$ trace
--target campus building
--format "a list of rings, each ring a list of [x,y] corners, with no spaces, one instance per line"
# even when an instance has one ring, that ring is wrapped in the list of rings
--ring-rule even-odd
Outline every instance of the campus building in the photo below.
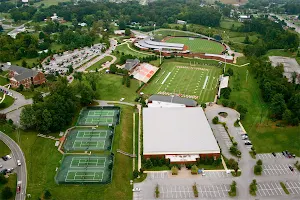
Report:
[[[200,107],[195,107],[191,108],[143,108],[143,154],[144,158],[158,157],[162,158],[169,159],[171,163],[185,164],[188,163],[195,163],[201,156],[217,158],[220,157],[220,149],[215,138],[202,108]]]
[[[17,66],[12,65],[8,67],[11,87],[16,88],[18,88],[21,84],[26,88],[30,88],[31,85],[39,85],[46,82],[46,79],[43,73],[42,72],[38,72],[33,70]]]
[[[149,109],[150,107],[154,108],[154,107],[158,108],[169,107],[196,107],[198,104],[195,100],[187,98],[185,98],[174,95],[169,96],[165,95],[159,95],[155,94],[155,95],[150,96],[148,100],[148,105]]]

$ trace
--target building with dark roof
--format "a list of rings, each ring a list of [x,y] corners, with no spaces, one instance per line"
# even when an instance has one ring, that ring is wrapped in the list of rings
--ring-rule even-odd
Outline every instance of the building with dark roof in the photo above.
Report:
[[[140,62],[138,59],[127,59],[125,65],[124,69],[128,70],[130,72],[137,66],[141,63]]]
[[[157,94],[150,96],[148,100],[148,107],[195,107],[198,105],[196,101],[192,99],[179,97],[180,96],[170,95],[172,96],[160,95],[155,95]]]
[[[46,79],[43,73],[29,69],[13,65],[12,65],[8,67],[10,81],[11,87],[16,88],[20,86],[21,84],[26,88],[30,88],[31,85],[39,85],[46,82]]]

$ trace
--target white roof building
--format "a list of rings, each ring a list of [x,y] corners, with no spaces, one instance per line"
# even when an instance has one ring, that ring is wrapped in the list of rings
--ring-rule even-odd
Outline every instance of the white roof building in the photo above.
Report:
[[[186,159],[180,161],[193,161],[202,154],[220,154],[220,149],[202,108],[200,107],[193,107],[189,108],[143,108],[143,152],[144,156],[149,155],[165,155],[166,158],[173,158],[172,162],[177,162],[179,158]]]

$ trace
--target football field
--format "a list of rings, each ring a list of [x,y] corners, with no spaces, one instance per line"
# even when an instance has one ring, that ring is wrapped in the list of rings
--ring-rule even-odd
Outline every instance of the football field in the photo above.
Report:
[[[170,95],[175,94],[183,97],[195,99],[198,103],[213,102],[215,96],[217,92],[218,80],[221,73],[221,69],[214,66],[194,64],[192,65],[188,63],[174,62],[165,62],[162,66],[162,68],[156,76],[143,90],[144,93],[149,95],[154,94]]]
[[[183,37],[171,37],[167,39],[166,40],[165,42],[175,43],[179,43],[184,44],[187,46],[188,46],[188,50],[193,53],[204,53],[217,54],[221,54],[225,49],[225,47],[221,44],[217,42],[209,40],[197,38]]]

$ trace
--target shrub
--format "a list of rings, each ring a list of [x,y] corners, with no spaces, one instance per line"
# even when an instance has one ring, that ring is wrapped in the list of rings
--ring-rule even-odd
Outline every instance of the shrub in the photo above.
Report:
[[[228,191],[229,196],[233,197],[236,196],[236,183],[234,180],[230,186],[230,191]]]
[[[178,175],[178,168],[175,166],[173,166],[171,170],[172,171],[172,175]]]
[[[191,174],[196,175],[194,174],[198,174],[198,167],[195,165],[193,165],[191,169]]]
[[[159,193],[160,195],[159,189],[159,185],[157,184],[155,188],[155,194],[156,198],[159,198]]]
[[[254,179],[250,185],[249,191],[252,196],[256,196],[257,187],[257,183],[255,179]]]
[[[198,191],[196,184],[197,183],[194,183],[193,188],[194,196],[197,197],[198,197],[199,192]]]
[[[134,170],[133,173],[133,179],[136,179],[139,175],[139,174],[138,170]]]
[[[255,165],[254,168],[254,174],[257,175],[261,175],[262,171],[262,166],[260,165]]]
[[[234,101],[230,101],[228,106],[231,108],[234,108],[236,106],[236,102]]]
[[[213,124],[218,124],[219,123],[219,119],[216,115],[212,120]]]
[[[228,107],[229,103],[229,100],[225,99],[223,101],[222,99],[222,104],[224,107]]]
[[[280,182],[280,184],[282,188],[286,194],[290,194],[290,193],[287,189],[284,183],[282,182]]]
[[[47,190],[44,192],[44,199],[51,199],[51,195],[52,196],[50,192]]]
[[[262,160],[260,158],[256,163],[256,164],[261,166],[262,164]]]

